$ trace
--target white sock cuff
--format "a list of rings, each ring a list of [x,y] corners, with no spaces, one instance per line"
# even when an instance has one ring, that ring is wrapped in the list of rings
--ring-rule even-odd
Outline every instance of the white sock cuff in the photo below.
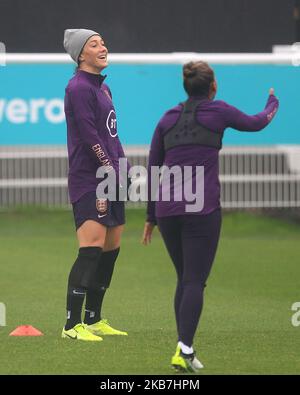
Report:
[[[178,345],[179,345],[181,349],[184,354],[192,354],[194,352],[193,347],[189,347],[180,341],[179,340]]]

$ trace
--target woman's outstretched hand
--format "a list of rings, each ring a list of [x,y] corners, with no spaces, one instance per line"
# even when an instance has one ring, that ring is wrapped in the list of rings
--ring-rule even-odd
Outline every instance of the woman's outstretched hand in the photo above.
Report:
[[[144,228],[142,240],[141,239],[142,244],[147,245],[151,242],[152,233],[155,226],[155,224],[150,222],[146,222]]]

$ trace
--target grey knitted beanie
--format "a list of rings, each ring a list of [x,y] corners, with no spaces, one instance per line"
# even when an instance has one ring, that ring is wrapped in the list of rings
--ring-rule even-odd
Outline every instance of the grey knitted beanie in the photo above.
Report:
[[[64,47],[66,51],[76,63],[78,63],[78,59],[81,52],[85,44],[91,36],[96,35],[100,36],[101,38],[100,34],[94,31],[85,29],[67,29],[64,33]]]

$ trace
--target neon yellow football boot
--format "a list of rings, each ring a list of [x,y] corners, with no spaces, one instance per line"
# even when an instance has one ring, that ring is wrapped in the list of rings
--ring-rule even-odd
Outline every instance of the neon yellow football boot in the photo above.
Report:
[[[87,329],[85,324],[81,323],[79,323],[72,328],[68,330],[65,330],[65,328],[63,328],[62,333],[62,338],[72,339],[75,340],[94,341],[98,341],[98,342],[103,340],[101,337],[97,336],[92,333]]]
[[[128,336],[127,332],[122,331],[115,329],[110,325],[106,319],[103,319],[93,324],[89,325],[86,324],[86,328],[93,334],[97,336],[114,335],[119,335]]]
[[[187,372],[196,373],[200,371],[204,366],[202,364],[196,357],[194,353],[190,355],[184,354],[182,352],[179,345],[177,345],[176,351],[174,355],[171,360],[171,364],[174,369],[179,372]]]

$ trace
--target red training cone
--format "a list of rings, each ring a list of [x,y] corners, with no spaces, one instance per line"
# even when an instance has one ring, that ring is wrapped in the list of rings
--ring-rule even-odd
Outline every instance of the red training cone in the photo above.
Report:
[[[28,325],[23,325],[18,327],[13,331],[11,332],[9,336],[41,336],[44,334],[32,326]]]

